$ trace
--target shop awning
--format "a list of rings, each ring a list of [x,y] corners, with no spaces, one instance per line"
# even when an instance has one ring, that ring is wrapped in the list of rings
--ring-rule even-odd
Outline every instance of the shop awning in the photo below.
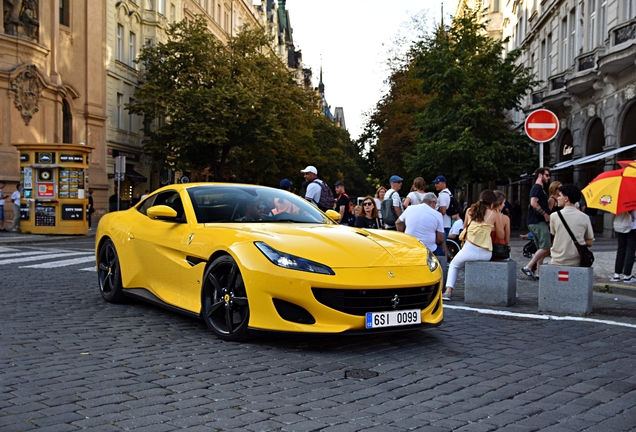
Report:
[[[576,166],[588,163],[595,162],[602,159],[608,158],[620,153],[631,149],[636,148],[636,144],[630,145],[607,151],[591,155],[584,156],[580,158],[574,159],[568,161],[560,162],[555,165],[551,168],[551,171],[555,171],[570,167],[571,166]]]
[[[147,181],[147,178],[143,175],[139,173],[131,167],[132,166],[127,165],[126,168],[125,176],[131,181],[137,183],[137,182],[142,183]]]

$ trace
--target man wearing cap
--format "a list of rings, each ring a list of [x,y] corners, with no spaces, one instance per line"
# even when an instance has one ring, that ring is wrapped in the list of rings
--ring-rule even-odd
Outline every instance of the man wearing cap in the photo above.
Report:
[[[317,169],[313,166],[307,166],[305,169],[300,171],[304,175],[305,180],[309,182],[306,189],[305,195],[305,199],[311,202],[317,206],[320,200],[321,194],[321,187],[316,180],[320,181],[317,176]]]
[[[396,175],[392,175],[390,179],[391,188],[385,194],[384,201],[389,199],[393,201],[393,206],[397,217],[399,218],[404,210],[403,206],[402,201],[399,195],[399,191],[402,186],[403,179]],[[389,230],[396,230],[396,227],[391,225],[385,224],[385,228]]]
[[[446,241],[452,224],[451,217],[447,215],[446,211],[450,204],[451,193],[446,184],[446,178],[442,175],[438,175],[433,181],[435,187],[438,192],[438,199],[437,203],[436,208],[443,216],[444,235],[444,241]]]
[[[349,196],[345,192],[345,185],[342,180],[338,180],[335,184],[335,191],[338,196],[336,204],[336,209],[340,214],[339,223],[345,225],[350,225],[350,200]]]

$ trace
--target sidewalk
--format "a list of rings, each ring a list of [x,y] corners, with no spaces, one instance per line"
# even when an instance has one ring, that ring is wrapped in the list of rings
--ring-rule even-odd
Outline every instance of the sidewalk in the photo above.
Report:
[[[75,239],[95,238],[95,231],[93,230],[86,234],[80,235],[53,235],[31,234],[25,234],[11,231],[5,232],[0,232],[0,246],[4,246],[24,244],[28,244],[46,242],[63,241]]]

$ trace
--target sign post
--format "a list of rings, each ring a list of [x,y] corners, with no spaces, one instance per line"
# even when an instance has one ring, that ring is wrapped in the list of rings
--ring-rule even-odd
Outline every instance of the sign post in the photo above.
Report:
[[[120,197],[121,191],[120,187],[121,185],[121,181],[125,179],[126,163],[126,156],[115,156],[115,178],[117,182],[117,211],[121,210],[120,209]]]
[[[525,132],[530,139],[540,144],[539,152],[540,158],[539,164],[542,168],[544,163],[543,156],[543,143],[551,140],[558,134],[559,128],[559,118],[552,112],[545,109],[538,109],[529,114],[525,121]]]

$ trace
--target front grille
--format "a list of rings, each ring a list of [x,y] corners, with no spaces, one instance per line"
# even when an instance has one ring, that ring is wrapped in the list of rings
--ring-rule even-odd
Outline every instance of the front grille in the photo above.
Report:
[[[312,288],[314,296],[321,304],[347,314],[363,316],[368,312],[376,312],[394,310],[417,309],[425,309],[433,300],[437,292],[438,283],[433,285],[407,288],[392,288],[359,290],[345,289]],[[398,301],[394,308],[397,299]]]

